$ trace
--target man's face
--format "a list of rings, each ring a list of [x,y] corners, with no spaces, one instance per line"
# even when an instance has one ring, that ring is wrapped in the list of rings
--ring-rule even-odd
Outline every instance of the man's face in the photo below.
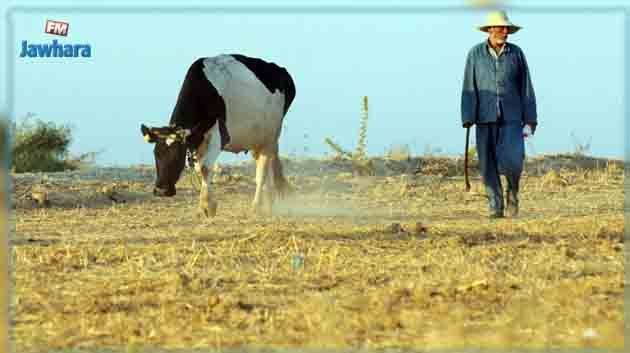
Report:
[[[493,26],[488,29],[490,43],[494,46],[502,46],[507,41],[508,35],[508,27],[506,26]]]

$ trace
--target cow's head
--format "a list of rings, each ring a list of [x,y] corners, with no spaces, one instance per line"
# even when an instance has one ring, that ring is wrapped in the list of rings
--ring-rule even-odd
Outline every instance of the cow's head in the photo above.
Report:
[[[186,139],[191,133],[189,130],[174,126],[162,127],[148,127],[142,124],[140,128],[146,142],[155,144],[154,153],[157,177],[153,193],[157,196],[174,196],[176,192],[175,186],[185,166],[186,150]]]

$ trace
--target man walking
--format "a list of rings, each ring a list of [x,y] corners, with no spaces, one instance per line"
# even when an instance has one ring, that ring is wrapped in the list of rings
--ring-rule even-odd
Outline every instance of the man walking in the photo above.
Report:
[[[504,11],[494,11],[489,14],[485,24],[478,29],[489,34],[487,40],[474,46],[469,52],[466,61],[461,103],[462,123],[464,128],[469,128],[476,123],[476,143],[480,172],[489,200],[490,218],[503,218],[505,205],[508,216],[517,217],[519,206],[518,191],[525,157],[524,136],[535,132],[537,124],[536,100],[527,63],[523,52],[518,46],[507,42],[508,35],[515,33],[522,28],[511,23]],[[503,192],[500,174],[507,176],[507,197],[504,205]]]

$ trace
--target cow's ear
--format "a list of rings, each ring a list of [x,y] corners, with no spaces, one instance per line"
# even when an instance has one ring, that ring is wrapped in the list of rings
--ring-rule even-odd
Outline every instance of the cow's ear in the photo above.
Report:
[[[148,143],[153,143],[157,142],[157,138],[156,138],[155,134],[153,134],[149,128],[143,124],[141,126],[141,132],[143,136],[145,141]]]

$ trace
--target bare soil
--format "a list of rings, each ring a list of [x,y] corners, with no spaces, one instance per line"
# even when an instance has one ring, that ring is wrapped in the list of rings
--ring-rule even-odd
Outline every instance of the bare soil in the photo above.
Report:
[[[488,221],[486,199],[472,161],[472,191],[464,192],[462,160],[443,158],[396,161],[374,160],[372,173],[358,176],[351,163],[340,161],[287,161],[285,171],[297,192],[276,206],[273,217],[253,215],[249,206],[254,192],[253,165],[222,166],[213,183],[219,207],[217,217],[205,220],[196,213],[198,191],[189,174],[181,179],[174,198],[156,198],[151,195],[154,173],[151,167],[95,169],[78,172],[13,175],[11,254],[12,276],[12,338],[17,352],[42,352],[50,349],[105,348],[130,351],[145,347],[174,348],[336,348],[353,349],[392,348],[417,349],[478,347],[487,348],[562,348],[595,347],[623,350],[624,237],[623,166],[620,162],[558,156],[529,162],[522,184],[520,217]]]

